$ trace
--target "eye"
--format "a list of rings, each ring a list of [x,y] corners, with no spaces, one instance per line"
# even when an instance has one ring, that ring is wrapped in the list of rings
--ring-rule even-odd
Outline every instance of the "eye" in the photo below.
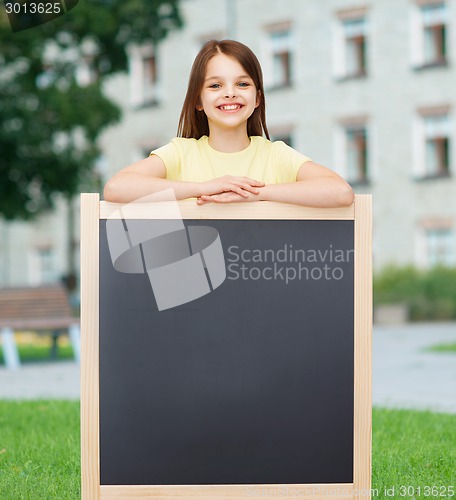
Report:
[[[240,82],[238,85],[241,87],[249,87],[251,84],[248,82]]]
[[[221,85],[217,83],[215,83],[210,85],[209,84],[209,88],[214,88],[214,89],[222,87],[221,86]]]

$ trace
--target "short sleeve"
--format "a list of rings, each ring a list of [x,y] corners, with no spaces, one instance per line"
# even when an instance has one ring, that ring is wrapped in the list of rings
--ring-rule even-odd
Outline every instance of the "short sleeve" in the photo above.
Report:
[[[155,155],[159,157],[163,162],[165,166],[167,174],[166,177],[167,179],[176,180],[180,180],[181,169],[181,165],[179,153],[176,144],[172,141],[164,146],[163,146],[152,151],[149,156]]]
[[[275,162],[276,176],[276,182],[279,183],[295,182],[296,180],[297,174],[301,166],[306,162],[311,161],[311,159],[286,144],[282,141],[274,141],[274,152],[276,156]]]

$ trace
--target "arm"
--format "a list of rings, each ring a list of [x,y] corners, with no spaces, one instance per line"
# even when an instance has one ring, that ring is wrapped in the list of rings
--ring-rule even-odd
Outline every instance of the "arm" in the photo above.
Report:
[[[113,176],[106,184],[104,188],[104,199],[111,202],[124,203],[132,202],[148,195],[172,188],[177,200],[182,199],[225,192],[232,192],[237,194],[241,199],[246,200],[249,194],[255,195],[259,192],[258,188],[263,187],[264,183],[243,177],[226,176],[206,182],[193,182],[177,181],[166,179],[166,168],[162,160],[157,155],[152,155],[125,168]]]
[[[260,189],[259,200],[291,203],[314,207],[325,207],[329,208],[352,205],[354,198],[354,194],[350,185],[341,177],[330,169],[311,161],[307,161],[300,168],[297,175],[296,182],[292,183],[272,184],[267,185]]]
[[[296,182],[265,185],[259,189],[259,194],[249,194],[247,199],[242,199],[235,193],[225,193],[209,196],[203,195],[198,199],[198,203],[202,204],[210,201],[221,202],[258,201],[270,201],[302,205],[312,207],[331,208],[351,205],[354,200],[354,193],[349,184],[337,174],[330,169],[309,160],[301,166],[297,175]]]

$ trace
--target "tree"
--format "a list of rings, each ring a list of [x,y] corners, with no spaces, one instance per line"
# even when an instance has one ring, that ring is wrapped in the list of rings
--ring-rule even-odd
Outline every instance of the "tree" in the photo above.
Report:
[[[61,194],[70,200],[82,186],[94,181],[94,165],[99,153],[96,140],[104,128],[120,119],[120,110],[102,94],[103,79],[116,72],[126,71],[128,66],[127,47],[129,43],[157,43],[165,37],[169,31],[182,25],[177,0],[84,0],[66,14],[45,24],[13,34],[5,11],[0,12],[0,213],[7,220],[32,218],[45,209],[52,207],[57,194]],[[93,77],[83,83],[77,76],[82,64]]]

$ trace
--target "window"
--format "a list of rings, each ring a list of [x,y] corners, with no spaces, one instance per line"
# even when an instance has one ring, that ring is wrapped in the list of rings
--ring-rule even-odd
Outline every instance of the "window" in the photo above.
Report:
[[[268,34],[266,42],[266,53],[264,69],[265,71],[265,79],[266,85],[269,89],[287,87],[292,85],[292,63],[293,41],[289,23],[282,23],[284,24],[273,26],[268,28]]]
[[[363,123],[355,123],[351,124],[342,124],[341,131],[341,138],[339,152],[337,162],[342,164],[344,168],[342,175],[346,178],[348,182],[355,186],[368,183],[369,179],[368,150],[368,133],[367,126]]]
[[[39,266],[41,277],[41,283],[49,283],[55,280],[55,275],[53,265],[53,252],[52,248],[42,248],[38,250],[38,254]]]
[[[426,173],[431,176],[434,175],[436,176],[449,175],[449,148],[448,125],[449,123],[447,114],[440,116],[430,116],[424,118],[425,125],[426,143]]]
[[[55,253],[52,246],[42,245],[35,247],[30,255],[29,278],[29,283],[32,285],[39,285],[49,283],[55,283],[58,279],[58,275],[55,268]]]
[[[140,107],[154,105],[159,102],[160,94],[160,84],[158,76],[158,64],[156,50],[150,46],[145,47],[133,47],[129,49],[130,61],[131,97],[132,106]]]
[[[419,68],[437,66],[446,64],[447,58],[447,36],[447,8],[444,2],[431,2],[428,0],[420,3],[415,9],[413,19],[413,25],[414,35],[412,39],[413,47],[413,62]]]
[[[455,233],[451,227],[437,226],[438,227],[426,228],[424,230],[424,263],[425,267],[430,267],[439,265],[454,266],[456,263],[456,256]]]
[[[343,23],[344,27],[346,52],[345,56],[346,60],[346,76],[349,77],[364,76],[366,72],[366,24],[365,19],[358,19],[356,20],[348,20]]]
[[[145,102],[149,102],[154,100],[155,94],[155,89],[157,82],[157,68],[156,59],[155,55],[150,55],[142,58],[143,94],[143,98]]]
[[[346,79],[366,76],[367,72],[367,31],[368,27],[364,9],[356,9],[358,10],[339,13],[336,27],[336,31],[334,51],[336,76],[341,79]]]
[[[431,266],[434,266],[439,264],[444,265],[452,265],[455,263],[454,242],[454,234],[452,230],[448,228],[442,228],[438,229],[431,229],[426,231],[426,236],[428,251],[428,261]]]
[[[435,110],[423,110],[418,122],[418,154],[416,158],[416,164],[415,171],[418,178],[436,178],[450,176],[450,121],[448,112]]]

